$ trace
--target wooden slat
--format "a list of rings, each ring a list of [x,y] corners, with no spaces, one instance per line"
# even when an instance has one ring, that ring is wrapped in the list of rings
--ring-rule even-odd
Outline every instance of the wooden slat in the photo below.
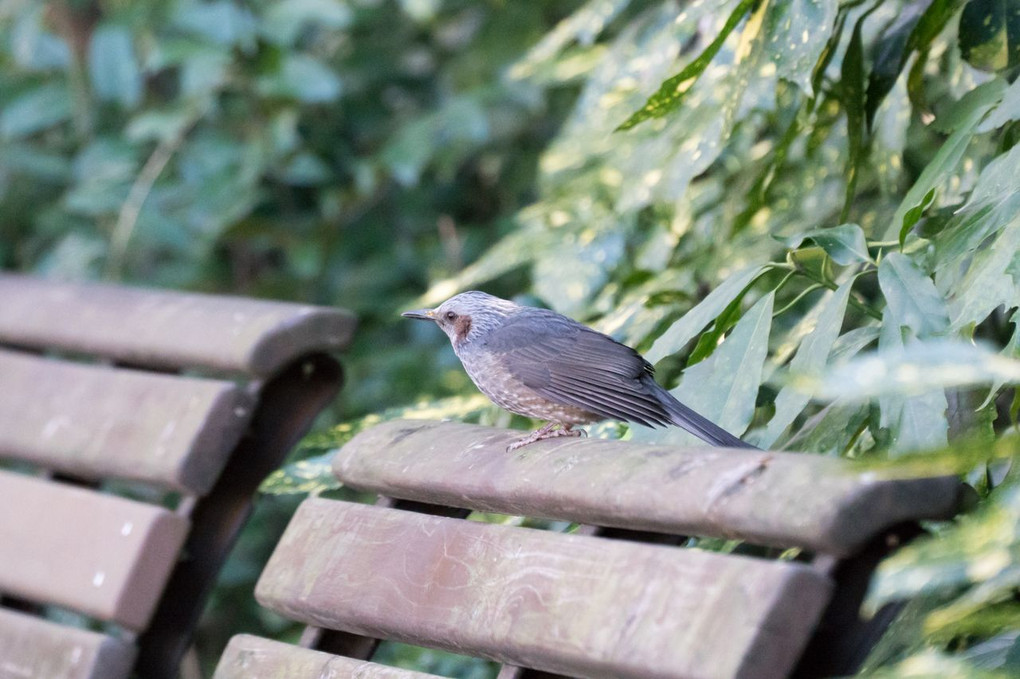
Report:
[[[145,627],[188,530],[188,521],[166,509],[0,470],[0,558],[0,591],[29,601],[59,605],[136,630]]]
[[[0,275],[0,343],[37,348],[51,348],[106,357],[135,365],[176,368],[181,367],[202,367],[267,377],[298,356],[313,351],[341,350],[349,344],[354,327],[353,316],[337,309],[242,298],[92,284],[69,284],[13,275]]]
[[[231,382],[165,375],[63,362],[0,349],[0,456],[29,462],[86,479],[112,478],[140,480],[188,493],[205,494],[213,484],[252,414],[252,398]]]
[[[122,679],[128,677],[136,652],[132,645],[104,634],[68,627],[20,613],[0,608],[0,679]]]
[[[263,605],[308,624],[480,656],[525,667],[587,677],[719,679],[730,677],[782,677],[790,670],[828,598],[831,584],[823,575],[804,565],[474,522],[315,498],[304,501],[285,533],[257,585],[256,597]]]
[[[369,662],[361,661],[306,649],[249,635],[242,634],[232,637],[218,664],[212,679],[258,679],[262,678],[313,679],[441,679],[435,675],[405,670]]]
[[[403,499],[518,515],[563,519],[592,524],[671,533],[730,537],[773,546],[797,546],[841,556],[852,554],[880,531],[906,520],[951,518],[958,509],[960,482],[954,477],[884,481],[872,472],[858,472],[846,461],[805,454],[711,448],[682,448],[590,439],[559,439],[537,443],[507,454],[505,446],[522,432],[451,423],[411,420],[383,423],[358,435],[338,452],[332,466],[337,477],[350,487]]]

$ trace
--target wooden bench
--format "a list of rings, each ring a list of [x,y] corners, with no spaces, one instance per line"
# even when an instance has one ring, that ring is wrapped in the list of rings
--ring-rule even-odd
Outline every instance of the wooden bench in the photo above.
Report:
[[[0,274],[0,676],[4,679],[122,679],[133,671],[146,679],[173,678],[215,577],[249,513],[257,484],[275,468],[341,386],[340,365],[326,353],[345,348],[355,325],[346,312],[300,305],[99,285],[64,284]]]
[[[660,446],[578,439],[542,442],[508,454],[504,449],[517,432],[453,423],[395,420],[359,434],[336,454],[332,470],[346,486],[381,496],[376,506],[312,497],[300,506],[258,582],[256,596],[262,605],[308,626],[299,647],[239,634],[230,641],[214,679],[345,677],[403,679],[427,676],[369,662],[378,639],[389,639],[503,662],[500,679],[549,677],[702,678],[825,676],[852,673],[887,621],[887,614],[863,621],[858,612],[870,574],[881,557],[919,532],[918,519],[947,519],[956,513],[964,487],[953,477],[888,481],[840,460],[796,453]],[[466,520],[467,509],[581,523],[574,534]],[[736,554],[684,548],[685,537],[710,536],[747,541]]]

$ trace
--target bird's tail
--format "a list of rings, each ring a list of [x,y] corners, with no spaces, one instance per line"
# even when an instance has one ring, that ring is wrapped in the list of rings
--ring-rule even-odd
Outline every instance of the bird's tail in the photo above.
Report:
[[[659,397],[670,417],[671,422],[706,442],[723,447],[748,448],[757,449],[757,447],[743,441],[682,403],[662,388]]]

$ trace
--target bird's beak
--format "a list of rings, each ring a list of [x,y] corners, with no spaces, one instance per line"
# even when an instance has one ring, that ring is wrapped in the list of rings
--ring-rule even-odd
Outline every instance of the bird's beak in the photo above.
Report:
[[[401,314],[403,317],[422,320],[435,320],[435,309],[419,309],[421,310],[406,311]]]

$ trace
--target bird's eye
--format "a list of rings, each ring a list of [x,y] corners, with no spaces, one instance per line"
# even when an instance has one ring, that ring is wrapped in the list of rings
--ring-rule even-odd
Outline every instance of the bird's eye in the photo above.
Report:
[[[452,311],[448,311],[445,315],[446,320],[453,322],[457,317],[456,313]]]

